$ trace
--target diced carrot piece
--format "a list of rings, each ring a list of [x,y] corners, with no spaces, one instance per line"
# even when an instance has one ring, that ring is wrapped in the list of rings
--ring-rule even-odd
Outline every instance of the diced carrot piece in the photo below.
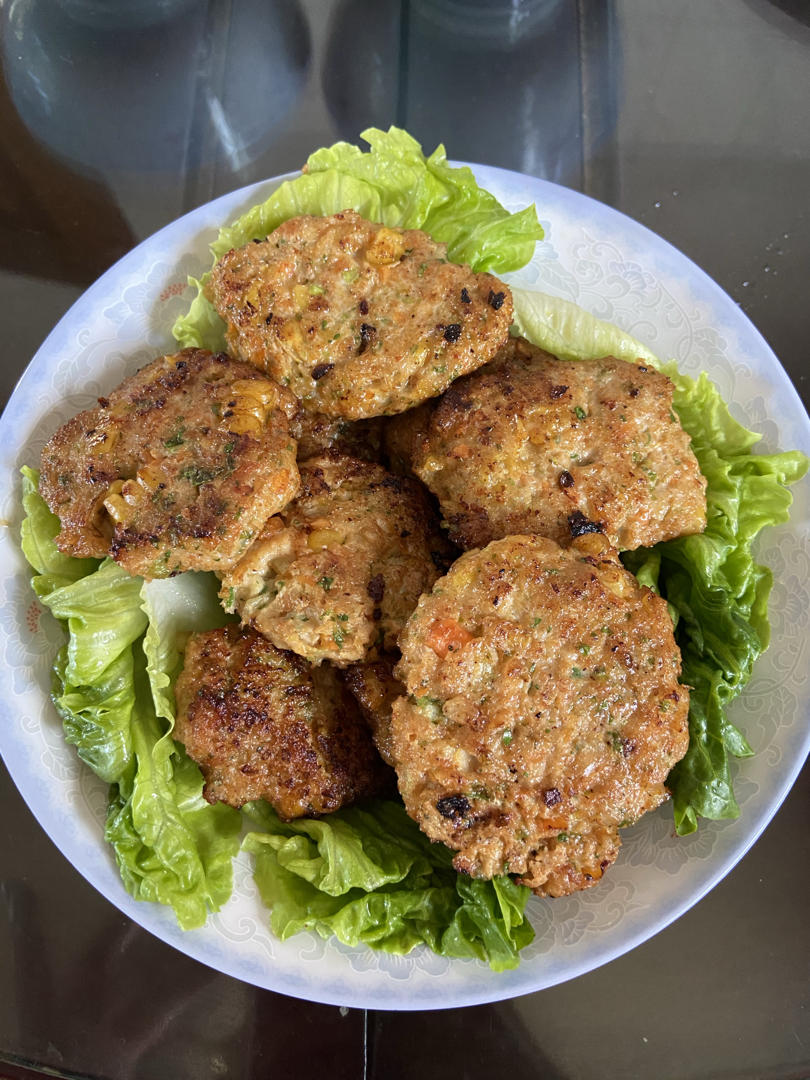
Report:
[[[472,639],[472,635],[456,621],[451,619],[437,619],[431,624],[427,638],[427,642],[431,649],[442,659],[450,652],[454,652],[460,649]]]

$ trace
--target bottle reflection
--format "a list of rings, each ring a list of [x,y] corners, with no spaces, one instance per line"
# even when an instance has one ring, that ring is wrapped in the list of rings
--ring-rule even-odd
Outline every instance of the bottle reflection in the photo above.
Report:
[[[159,172],[178,175],[215,161],[235,175],[260,155],[284,124],[301,90],[309,61],[310,44],[307,24],[297,0],[212,0],[147,0],[136,5],[99,0],[13,0],[2,13],[2,58],[10,93],[23,123],[43,144],[82,173]]]
[[[335,8],[323,76],[326,101],[344,137],[353,137],[368,122],[384,127],[393,120],[406,127],[429,148],[444,140],[454,158],[485,161],[578,186],[582,183],[584,93],[597,93],[602,114],[614,99],[613,73],[597,60],[607,48],[609,6],[601,2],[575,4],[567,0],[342,0]],[[600,85],[593,87],[594,67],[599,71]]]

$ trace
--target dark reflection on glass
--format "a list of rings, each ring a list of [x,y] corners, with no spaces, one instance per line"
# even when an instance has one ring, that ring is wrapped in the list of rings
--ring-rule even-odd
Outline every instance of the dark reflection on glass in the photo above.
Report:
[[[323,77],[325,97],[343,136],[350,139],[367,123],[385,126],[393,121],[409,129],[430,149],[440,141],[450,143],[453,157],[496,164],[580,187],[584,185],[583,160],[592,140],[609,138],[615,122],[615,56],[609,57],[612,21],[610,4],[559,0],[344,0],[335,9]]]
[[[807,0],[747,0],[748,5],[758,14],[775,25],[778,25],[778,21],[781,15],[785,15],[805,25],[810,27],[810,5]]]
[[[79,176],[34,139],[19,119],[0,70],[0,186],[3,196],[0,206],[0,269],[77,285],[88,285],[135,244],[135,239],[129,225],[107,186],[90,177]]]
[[[496,1077],[508,1075],[546,1080],[567,1080],[572,1074],[559,1068],[524,1021],[514,1003],[508,1001],[489,1005],[420,1013],[418,1017],[410,1013],[371,1013],[369,1018],[370,1066],[368,1080],[409,1080],[413,1077],[468,1077]]]
[[[58,899],[40,883],[35,889],[11,874],[0,879],[0,996],[4,1006],[0,1058],[11,1050],[18,1061],[32,1062],[61,1076],[81,1075],[116,1080],[252,1080],[256,1077],[293,1077],[297,1080],[321,1080],[327,1060],[330,1080],[356,1080],[362,1059],[363,1017],[357,1009],[344,1014],[334,1007],[306,1003],[261,990],[218,973],[174,951],[114,911],[65,868],[57,867],[58,884],[65,886]],[[53,947],[54,912],[58,910],[70,929],[70,943],[61,951]],[[39,866],[35,875],[45,877]]]
[[[305,78],[310,48],[307,24],[297,0],[149,0],[144,4],[113,4],[99,0],[12,0],[3,14],[2,57],[11,96],[26,127],[53,152],[85,174],[120,170],[180,174],[219,159],[235,174],[264,150],[297,98]]]

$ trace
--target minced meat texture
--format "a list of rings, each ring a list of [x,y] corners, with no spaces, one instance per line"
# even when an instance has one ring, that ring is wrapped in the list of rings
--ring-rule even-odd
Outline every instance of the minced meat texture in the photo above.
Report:
[[[302,490],[295,500],[268,521],[259,538],[237,564],[222,576],[221,598],[227,607],[281,648],[290,649],[314,663],[330,660],[342,666],[396,647],[396,637],[420,596],[452,561],[451,547],[441,533],[427,493],[416,480],[393,476],[377,465],[331,452],[300,464]]]
[[[495,538],[534,532],[563,543],[584,531],[601,531],[618,549],[632,549],[704,530],[706,522],[705,483],[689,440],[672,408],[672,381],[650,367],[612,358],[564,362],[521,340],[513,339],[493,363],[456,383],[435,403],[429,403],[413,421],[398,418],[389,424],[388,440],[410,457],[413,470],[437,496],[452,539],[465,548],[481,547]]]
[[[429,837],[454,849],[456,869],[485,879],[508,871],[542,895],[560,896],[596,883],[619,852],[619,830],[667,799],[666,776],[687,749],[689,693],[679,682],[681,663],[666,603],[626,571],[600,534],[585,534],[565,549],[542,537],[513,536],[464,554],[421,601],[399,638],[402,658],[395,671],[407,692],[393,703],[390,744],[405,806]]]
[[[252,630],[232,626],[192,636],[187,644],[183,669],[176,684],[177,718],[174,735],[183,743],[190,757],[200,765],[205,781],[203,793],[208,802],[224,802],[237,808],[254,799],[266,799],[284,820],[310,815],[323,815],[387,789],[388,772],[374,748],[368,727],[337,673],[327,665],[314,670],[298,656],[279,650]]]
[[[57,431],[43,450],[40,490],[50,509],[60,517],[61,531],[55,542],[62,552],[77,556],[111,556],[131,573],[147,578],[164,577],[183,570],[220,570],[232,564],[247,549],[268,517],[283,507],[299,489],[295,440],[289,435],[289,419],[296,409],[291,394],[247,364],[197,349],[188,349],[155,360],[126,380],[95,407],[79,414]]]
[[[265,239],[226,253],[214,267],[207,292],[226,325],[226,337],[231,353],[255,364],[294,392],[309,410],[330,416],[357,419],[400,412],[442,392],[454,379],[485,364],[506,341],[512,317],[512,302],[508,287],[489,274],[478,274],[446,260],[446,245],[435,242],[423,231],[388,228],[365,220],[352,210],[327,217],[301,216],[285,222]]]

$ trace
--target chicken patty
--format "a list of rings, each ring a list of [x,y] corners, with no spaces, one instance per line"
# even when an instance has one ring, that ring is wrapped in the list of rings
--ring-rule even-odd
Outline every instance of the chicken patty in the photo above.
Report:
[[[391,715],[394,702],[406,692],[404,686],[394,674],[397,658],[387,654],[376,661],[351,665],[345,670],[344,677],[345,682],[357,701],[364,717],[369,725],[376,746],[383,760],[390,765],[395,765],[391,738]]]
[[[341,666],[363,659],[367,654],[395,648],[397,636],[420,596],[447,567],[454,556],[439,527],[425,491],[417,481],[394,477],[378,465],[333,453],[301,464],[301,494],[280,513],[269,520],[258,539],[239,562],[222,577],[221,596],[226,607],[281,648],[290,649],[315,664],[328,659]]]
[[[210,803],[224,802],[238,808],[255,798],[267,800],[283,819],[330,813],[355,801],[381,792],[388,783],[388,772],[374,748],[367,725],[335,670],[326,665],[315,670],[296,655],[278,649],[253,630],[233,626],[193,635],[186,648],[184,666],[176,684],[177,718],[174,734],[201,769],[205,780],[203,794]]]
[[[351,209],[329,217],[301,216],[285,222],[267,238],[227,252],[214,266],[206,291],[226,325],[226,339],[232,352],[260,367],[296,394],[310,410],[353,420],[399,412],[442,392],[453,380],[490,360],[507,338],[512,318],[512,300],[507,286],[489,274],[478,274],[446,260],[446,245],[437,243],[422,231],[393,229],[364,220]]]
[[[465,548],[481,547],[496,538],[523,533],[539,534],[563,543],[582,531],[601,531],[618,549],[631,549],[703,530],[706,523],[706,485],[687,436],[672,408],[673,383],[655,369],[609,357],[591,361],[562,362],[524,341],[515,338],[490,365],[453,385],[428,414],[394,421],[389,438],[401,453],[410,453],[413,470],[438,497],[452,539]]]
[[[420,602],[400,637],[402,659],[396,670],[408,694],[394,702],[390,728],[393,756],[406,809],[429,837],[455,850],[457,870],[485,879],[508,871],[542,895],[560,896],[594,884],[618,854],[619,830],[667,798],[666,776],[688,747],[688,690],[678,682],[681,664],[666,603],[627,572],[603,537],[588,533],[564,549],[544,537],[513,536],[465,554]]]
[[[60,550],[74,556],[112,557],[131,573],[150,578],[167,576],[179,571],[222,569],[242,555],[269,516],[282,508],[298,490],[295,441],[289,435],[289,420],[296,410],[293,396],[249,365],[198,349],[188,349],[155,360],[126,380],[95,407],[79,414],[58,430],[42,451],[40,490],[49,508],[60,517],[61,531],[55,540]]]

